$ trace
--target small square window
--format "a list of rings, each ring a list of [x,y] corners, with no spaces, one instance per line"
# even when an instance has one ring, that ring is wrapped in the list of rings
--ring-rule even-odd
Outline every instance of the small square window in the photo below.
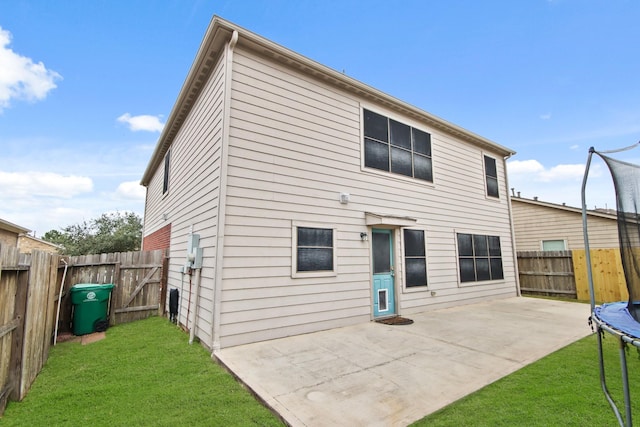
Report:
[[[335,275],[336,262],[335,245],[335,230],[331,228],[325,228],[310,226],[305,226],[293,224],[292,231],[294,233],[292,253],[292,277],[309,277],[309,274],[316,276],[320,276]]]

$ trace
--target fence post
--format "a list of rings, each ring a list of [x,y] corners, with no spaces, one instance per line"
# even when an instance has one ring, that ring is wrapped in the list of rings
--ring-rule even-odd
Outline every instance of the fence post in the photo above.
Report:
[[[159,315],[164,316],[166,313],[166,303],[167,293],[168,277],[169,261],[169,257],[167,257],[163,250],[162,267],[160,286],[161,286],[160,292],[159,311]]]
[[[9,386],[11,389],[10,399],[19,401],[21,392],[21,384],[23,364],[24,339],[26,323],[26,314],[28,295],[29,275],[29,271],[22,271],[18,270],[16,273],[17,277],[14,316],[19,319],[19,324],[12,334],[11,353],[11,358],[9,364],[10,375],[9,378]]]

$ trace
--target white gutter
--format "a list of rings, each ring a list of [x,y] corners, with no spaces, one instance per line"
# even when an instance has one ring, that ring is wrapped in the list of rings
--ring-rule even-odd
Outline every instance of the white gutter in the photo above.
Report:
[[[220,178],[220,189],[218,205],[217,221],[216,264],[214,274],[214,291],[212,335],[213,339],[212,348],[212,357],[220,348],[220,336],[222,284],[224,252],[224,238],[226,218],[227,181],[229,148],[229,136],[230,130],[232,70],[234,49],[238,41],[239,35],[235,29],[225,51],[225,81],[224,90],[222,140],[221,155]]]

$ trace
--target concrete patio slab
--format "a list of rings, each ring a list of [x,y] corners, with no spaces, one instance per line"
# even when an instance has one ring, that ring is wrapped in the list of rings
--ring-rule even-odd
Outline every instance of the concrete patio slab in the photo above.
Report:
[[[415,322],[410,325],[385,325],[374,322],[224,349],[215,354],[219,359],[292,426],[404,426],[425,416],[591,333],[587,323],[590,310],[589,305],[532,298],[516,297],[432,311],[410,316]]]

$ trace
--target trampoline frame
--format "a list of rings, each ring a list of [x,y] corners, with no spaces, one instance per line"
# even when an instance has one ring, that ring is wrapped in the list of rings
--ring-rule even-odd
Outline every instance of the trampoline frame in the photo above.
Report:
[[[590,297],[590,305],[591,313],[589,321],[596,325],[598,348],[600,381],[603,392],[617,419],[620,426],[625,426],[630,427],[633,425],[632,418],[626,351],[627,345],[633,345],[640,350],[640,338],[633,337],[615,328],[598,317],[595,311],[595,295],[587,225],[586,190],[586,185],[593,154],[607,154],[620,152],[636,148],[640,142],[631,146],[616,150],[598,152],[592,147],[590,148],[583,179],[581,193],[583,230],[587,270],[587,275]],[[602,341],[604,331],[616,337],[619,343],[619,354],[624,397],[625,415],[624,420],[616,403],[613,399],[609,391],[606,383],[605,370]]]

